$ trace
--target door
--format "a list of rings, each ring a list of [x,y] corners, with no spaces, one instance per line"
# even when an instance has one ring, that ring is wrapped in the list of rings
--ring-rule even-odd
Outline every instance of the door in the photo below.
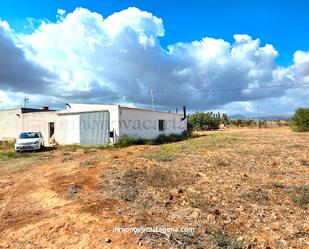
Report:
[[[106,110],[101,112],[93,112],[81,113],[80,116],[80,144],[83,145],[107,145],[109,142],[109,114]]]
[[[48,139],[50,139],[54,134],[55,130],[55,126],[54,122],[49,122],[48,126],[49,124],[49,135]]]

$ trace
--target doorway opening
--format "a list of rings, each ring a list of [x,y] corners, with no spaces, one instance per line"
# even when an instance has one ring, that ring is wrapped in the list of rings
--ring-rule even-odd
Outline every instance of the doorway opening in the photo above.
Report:
[[[54,122],[49,122],[49,140],[54,134],[55,130],[55,126]]]

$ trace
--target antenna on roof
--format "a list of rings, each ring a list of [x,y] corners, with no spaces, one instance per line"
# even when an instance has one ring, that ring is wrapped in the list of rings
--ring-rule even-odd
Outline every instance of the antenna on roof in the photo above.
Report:
[[[24,108],[26,108],[28,103],[29,103],[29,98],[25,97],[24,98]]]

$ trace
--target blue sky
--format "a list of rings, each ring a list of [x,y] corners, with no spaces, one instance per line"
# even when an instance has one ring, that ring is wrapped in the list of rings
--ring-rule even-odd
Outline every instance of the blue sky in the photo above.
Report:
[[[84,0],[53,1],[27,0],[0,1],[0,109],[22,105],[24,96],[28,97],[33,107],[48,105],[53,106],[61,106],[68,102],[99,103],[113,103],[147,108],[151,107],[150,89],[154,91],[157,108],[168,110],[187,105],[189,110],[196,111],[218,110],[233,114],[256,116],[259,108],[261,115],[292,113],[295,108],[309,106],[309,29],[308,25],[309,1],[282,1],[214,0],[210,1],[194,0],[187,1],[117,0],[108,1]],[[296,88],[273,88],[274,85],[289,85],[307,83]],[[242,89],[237,91],[221,91],[209,92],[208,89]],[[29,18],[34,25],[29,25]]]
[[[188,1],[132,0],[71,0],[67,1],[59,0],[48,1],[34,0],[23,1],[23,0],[0,1],[0,17],[8,22],[17,31],[22,31],[27,17],[38,19],[46,18],[52,21],[55,20],[57,10],[61,8],[69,12],[73,11],[77,7],[84,7],[92,11],[99,12],[105,17],[114,13],[132,6],[151,12],[154,15],[163,19],[166,32],[161,41],[162,47],[181,41],[191,41],[200,39],[207,36],[217,38],[221,38],[232,43],[234,34],[241,33],[248,34],[254,38],[260,38],[262,44],[269,43],[273,45],[278,51],[280,55],[277,60],[279,64],[285,66],[292,63],[293,53],[297,50],[309,50],[309,38],[308,25],[309,1],[303,0],[288,1],[276,0],[269,1],[265,0],[254,1],[242,0],[192,0]]]

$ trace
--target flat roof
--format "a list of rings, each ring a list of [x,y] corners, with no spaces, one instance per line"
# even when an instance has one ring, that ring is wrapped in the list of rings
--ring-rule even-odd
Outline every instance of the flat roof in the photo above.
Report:
[[[108,112],[108,110],[89,110],[73,111],[69,111],[65,110],[63,111],[57,111],[56,114],[59,115],[68,115],[75,114],[86,113],[101,112]]]
[[[155,112],[159,113],[170,114],[183,115],[183,113],[179,113],[173,112],[162,111],[147,109],[138,108],[132,107],[121,106],[119,107],[125,109],[129,109],[141,111]]]
[[[27,108],[21,107],[19,108],[15,108],[0,110],[0,112],[3,111],[7,111],[20,110],[22,114],[23,113],[27,113],[44,112],[55,112],[60,115],[65,115],[82,113],[91,112],[96,112],[109,111],[105,109],[100,110],[96,109],[92,110],[86,110],[74,111],[74,109],[72,110],[49,110],[34,108]],[[143,111],[160,113],[169,114],[183,115],[183,113],[181,111],[180,113],[164,111],[155,110],[138,108],[134,107],[130,107],[118,105],[96,104],[88,104],[74,103],[70,103],[68,104],[91,105],[100,105],[98,106],[102,105],[102,109],[103,108],[105,108],[103,106],[119,106],[119,108],[131,110]]]
[[[48,112],[57,111],[55,110],[50,110],[35,108],[28,108],[21,107],[17,108],[13,108],[5,109],[0,110],[0,112],[8,111],[19,110],[21,111],[21,113],[42,112]]]
[[[103,109],[105,105],[106,106],[113,106],[125,109],[129,109],[142,111],[155,112],[159,113],[174,114],[183,115],[183,113],[177,113],[173,111],[167,112],[169,111],[161,111],[157,110],[145,109],[135,107],[121,106],[123,105],[113,104],[102,104],[86,103],[85,104],[81,103],[69,103],[67,104],[74,105],[85,105],[92,106],[90,105],[97,106],[102,106]],[[182,110],[182,108],[179,109]],[[78,112],[77,110],[76,112]],[[73,109],[74,111],[74,108]]]

